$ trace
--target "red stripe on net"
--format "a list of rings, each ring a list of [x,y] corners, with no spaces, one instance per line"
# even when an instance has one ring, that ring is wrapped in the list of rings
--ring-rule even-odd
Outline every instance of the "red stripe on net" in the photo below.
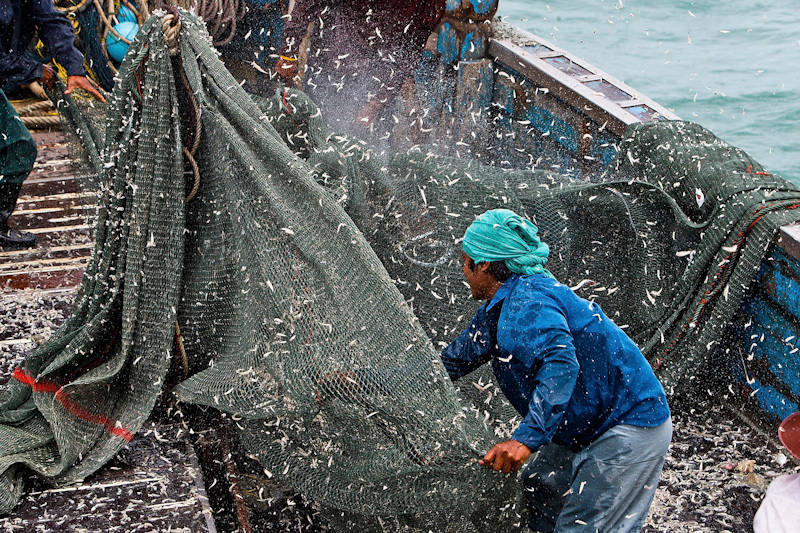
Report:
[[[46,380],[38,380],[34,378],[24,370],[18,368],[13,372],[13,377],[19,382],[29,386],[36,392],[42,392],[53,393],[56,400],[71,414],[77,418],[87,422],[102,426],[112,435],[123,439],[129,442],[133,437],[133,432],[124,427],[117,421],[111,419],[107,416],[103,414],[96,414],[84,408],[77,403],[71,400],[58,383]]]

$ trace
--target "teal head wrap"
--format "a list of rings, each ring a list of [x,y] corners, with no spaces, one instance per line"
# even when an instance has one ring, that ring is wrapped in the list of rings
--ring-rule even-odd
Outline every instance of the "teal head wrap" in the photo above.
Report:
[[[510,271],[520,274],[542,274],[553,277],[545,267],[549,254],[549,247],[537,237],[538,229],[534,224],[508,209],[495,209],[483,213],[467,228],[462,243],[463,251],[476,263],[498,261],[503,260]]]

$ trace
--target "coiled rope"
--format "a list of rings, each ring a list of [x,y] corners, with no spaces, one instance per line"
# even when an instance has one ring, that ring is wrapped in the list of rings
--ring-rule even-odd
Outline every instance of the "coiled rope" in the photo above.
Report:
[[[237,24],[245,15],[246,11],[245,3],[241,0],[192,0],[192,4],[198,14],[206,22],[208,31],[212,38],[214,46],[221,46],[229,43],[235,35]]]
[[[49,128],[61,125],[60,118],[57,114],[50,114],[54,108],[53,104],[50,100],[46,100],[33,103],[22,108],[17,111],[21,121],[28,128],[32,129]]]
[[[26,116],[19,118],[25,126],[30,129],[41,129],[53,127],[62,125],[58,116]]]
[[[40,129],[60,126],[60,119],[58,115],[52,114],[54,107],[53,103],[49,99],[38,81],[28,85],[28,89],[38,98],[43,100],[31,103],[22,107],[15,106],[18,115],[25,126],[30,129]]]
[[[178,53],[178,37],[181,26],[180,19],[176,8],[169,6],[165,6],[168,12],[162,19],[162,31],[171,57],[175,57]]]

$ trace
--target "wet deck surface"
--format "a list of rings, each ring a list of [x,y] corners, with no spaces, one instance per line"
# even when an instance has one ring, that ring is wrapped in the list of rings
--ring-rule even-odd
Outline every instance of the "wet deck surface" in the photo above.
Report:
[[[81,277],[92,252],[91,217],[93,213],[94,195],[82,190],[74,177],[68,151],[63,134],[59,131],[33,131],[32,135],[37,144],[38,154],[36,164],[28,179],[24,182],[16,208],[10,220],[13,227],[36,234],[38,242],[35,248],[19,250],[0,250],[0,297],[7,296],[21,289],[38,289],[46,292],[68,290],[80,284]]]
[[[174,533],[216,532],[199,465],[193,446],[186,440],[186,432],[174,427],[148,424],[115,459],[84,483],[53,489],[43,487],[35,488],[26,494],[11,514],[0,519],[0,531],[41,532],[141,532],[170,531]]]

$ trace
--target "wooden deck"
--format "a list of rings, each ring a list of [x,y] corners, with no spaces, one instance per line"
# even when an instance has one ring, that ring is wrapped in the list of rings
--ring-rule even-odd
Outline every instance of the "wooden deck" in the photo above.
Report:
[[[36,248],[0,252],[0,298],[21,289],[37,289],[49,292],[70,289],[80,284],[81,277],[92,252],[93,243],[91,233],[94,199],[92,193],[82,191],[75,179],[64,136],[60,131],[33,131],[32,135],[37,144],[38,154],[34,169],[23,185],[16,209],[10,220],[13,227],[35,233],[38,240]]]
[[[197,457],[184,429],[182,433],[178,427],[147,424],[134,440],[110,463],[84,483],[61,488],[32,490],[26,494],[11,514],[0,519],[0,531],[40,532],[143,532],[170,531],[174,533],[217,532]]]

